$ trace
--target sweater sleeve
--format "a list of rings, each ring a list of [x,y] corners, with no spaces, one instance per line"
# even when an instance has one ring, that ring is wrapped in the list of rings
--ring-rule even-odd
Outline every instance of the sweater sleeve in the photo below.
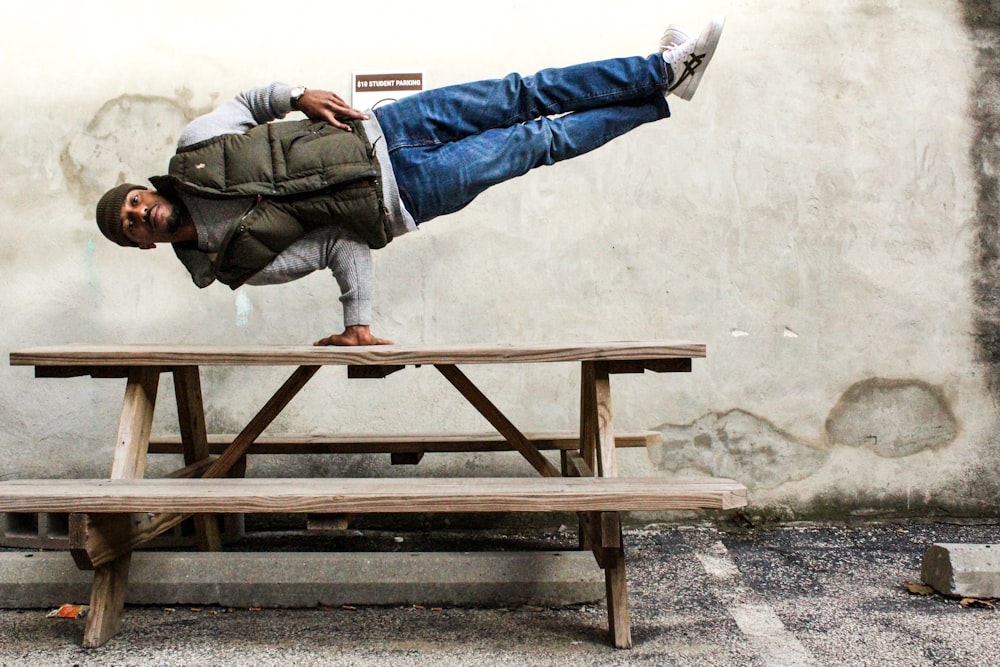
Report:
[[[274,82],[265,86],[254,87],[243,92],[220,105],[212,111],[196,118],[184,128],[177,142],[180,148],[224,134],[236,134],[243,133],[255,126],[283,118],[292,111],[290,101],[291,85],[281,82]]]
[[[370,247],[360,240],[343,238],[334,244],[332,256],[328,265],[340,287],[344,321],[344,326],[361,325],[368,325],[372,323],[374,271]]]
[[[246,282],[250,285],[266,285],[290,282],[322,268],[330,268],[341,292],[340,300],[343,310],[344,326],[371,324],[374,298],[374,270],[370,247],[353,235],[338,228],[323,227],[306,234],[281,253],[269,264]]]

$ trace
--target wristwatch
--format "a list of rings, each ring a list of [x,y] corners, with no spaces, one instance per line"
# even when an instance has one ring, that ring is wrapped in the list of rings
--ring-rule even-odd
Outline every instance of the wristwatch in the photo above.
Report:
[[[297,86],[292,89],[290,95],[290,105],[293,110],[298,110],[298,103],[300,99],[306,91],[306,86]]]

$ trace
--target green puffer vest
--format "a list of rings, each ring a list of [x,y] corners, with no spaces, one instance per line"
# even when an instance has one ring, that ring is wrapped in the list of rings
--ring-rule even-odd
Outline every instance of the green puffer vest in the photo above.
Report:
[[[300,237],[318,226],[338,225],[354,231],[373,248],[381,248],[393,239],[382,195],[379,167],[361,124],[352,120],[353,132],[342,131],[326,123],[306,120],[262,124],[243,134],[226,134],[179,149],[170,162],[168,175],[149,179],[155,188],[169,197],[173,191],[211,199],[256,196],[257,201],[230,230],[211,266],[216,278],[235,290]]]

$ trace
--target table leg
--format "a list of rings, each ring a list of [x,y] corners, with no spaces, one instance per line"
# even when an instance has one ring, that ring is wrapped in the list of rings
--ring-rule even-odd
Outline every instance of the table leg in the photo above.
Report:
[[[131,558],[131,554],[127,554],[111,562],[96,569],[91,594],[91,599],[82,644],[84,648],[98,648],[120,631]]]
[[[632,648],[632,643],[626,574],[624,545],[622,542],[618,548],[607,550],[606,556],[609,561],[604,568],[609,622],[609,631],[612,644],[617,648]]]
[[[140,478],[144,476],[148,447],[159,380],[160,369],[153,367],[140,367],[130,370],[127,383],[114,453],[111,475],[111,479],[127,479]]]
[[[594,389],[595,375],[595,362],[585,360],[581,365],[580,431],[580,456],[591,471],[596,470],[596,446],[598,427],[596,396]]]
[[[581,548],[592,550],[598,564],[604,571],[605,577],[609,632],[613,645],[618,648],[631,648],[630,616],[627,587],[625,554],[620,512],[579,512],[581,531]]]
[[[149,437],[151,429],[160,372],[160,368],[140,367],[131,369],[129,373],[115,447],[111,479],[122,479],[140,478],[144,476]],[[131,552],[127,552],[114,560],[96,568],[83,642],[83,647],[90,648],[101,646],[119,631],[124,607],[125,592],[127,588]]]
[[[595,367],[594,388],[596,399],[598,426],[597,450],[598,476],[617,477],[617,465],[616,450],[611,405],[610,376],[607,362],[599,362]]]
[[[197,366],[174,367],[173,373],[179,425],[183,448],[185,465],[190,465],[208,458],[209,452],[199,371]],[[192,518],[199,547],[203,551],[222,551],[222,543],[217,516],[210,514],[196,514]]]
[[[609,630],[612,644],[618,648],[631,648],[632,644],[627,587],[624,545],[621,532],[621,515],[615,511],[581,515],[581,544],[586,548],[591,548],[605,575]],[[618,475],[610,386],[610,368],[607,362],[589,361],[582,364],[581,381],[581,412],[580,416],[581,456],[598,477],[614,477]]]
[[[617,477],[617,465],[611,401],[609,363],[600,361],[582,361],[581,384],[580,433],[581,441],[581,455],[585,461],[598,476],[607,477]]]

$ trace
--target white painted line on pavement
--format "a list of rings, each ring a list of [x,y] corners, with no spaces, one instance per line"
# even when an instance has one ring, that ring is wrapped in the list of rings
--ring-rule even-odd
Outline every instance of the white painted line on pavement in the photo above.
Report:
[[[785,626],[774,610],[759,597],[746,583],[722,542],[700,530],[684,532],[686,541],[702,564],[712,583],[713,592],[726,606],[740,629],[768,667],[820,667],[821,663],[809,651]]]

